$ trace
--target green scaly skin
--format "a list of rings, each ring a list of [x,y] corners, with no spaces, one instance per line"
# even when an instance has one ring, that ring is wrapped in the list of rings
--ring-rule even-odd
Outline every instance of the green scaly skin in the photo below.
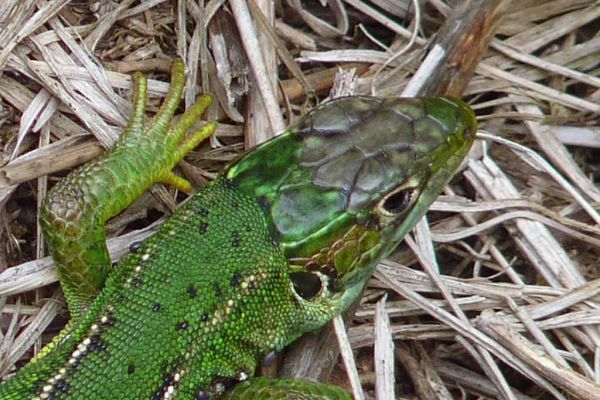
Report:
[[[358,298],[377,263],[389,254],[424,213],[455,170],[473,142],[476,126],[473,112],[462,101],[446,98],[403,99],[359,97],[338,99],[316,108],[283,134],[240,157],[187,202],[147,242],[131,245],[132,252],[112,268],[105,245],[104,221],[119,213],[154,183],[169,183],[188,191],[190,184],[170,171],[185,154],[214,131],[214,123],[184,136],[211,100],[204,96],[176,122],[171,121],[183,89],[184,65],[179,60],[174,63],[171,89],[158,115],[145,125],[146,79],[136,73],[133,119],[118,143],[101,158],[78,169],[54,187],[46,199],[42,219],[44,232],[58,267],[59,277],[73,318],[57,338],[12,378],[0,385],[0,399],[241,399],[350,399],[344,390],[323,384],[252,377],[259,361],[269,352],[278,351],[304,333],[322,326]]]

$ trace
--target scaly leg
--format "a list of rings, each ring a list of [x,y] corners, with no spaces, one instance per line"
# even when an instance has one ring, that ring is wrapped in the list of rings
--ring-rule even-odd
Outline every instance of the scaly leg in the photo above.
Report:
[[[184,85],[184,63],[178,58],[173,64],[170,90],[158,113],[146,126],[144,121],[147,98],[147,80],[141,72],[134,75],[133,110],[129,124],[116,145],[99,158],[79,168],[58,183],[49,193],[45,200],[41,215],[41,225],[52,255],[57,264],[59,279],[73,317],[79,317],[103,286],[105,279],[111,268],[111,262],[106,248],[104,226],[107,220],[121,212],[154,183],[168,183],[186,192],[191,192],[190,182],[172,173],[172,168],[195,146],[214,132],[216,124],[208,123],[186,137],[186,132],[199,118],[211,102],[211,96],[203,95],[174,123],[172,119],[178,106]]]

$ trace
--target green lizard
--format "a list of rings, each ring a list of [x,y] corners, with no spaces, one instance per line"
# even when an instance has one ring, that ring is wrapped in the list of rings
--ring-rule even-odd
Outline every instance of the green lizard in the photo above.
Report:
[[[211,101],[204,95],[174,123],[173,118],[184,86],[184,65],[179,59],[173,65],[171,88],[156,117],[145,122],[146,80],[142,74],[134,74],[133,117],[118,143],[102,157],[79,168],[56,185],[46,197],[41,217],[44,233],[58,268],[59,277],[72,317],[65,329],[16,375],[0,385],[0,399],[251,399],[350,399],[346,391],[324,384],[251,377],[260,359],[271,352],[280,350],[304,333],[320,327],[358,298],[377,263],[389,254],[426,211],[468,151],[474,139],[476,124],[472,110],[460,100],[445,98],[391,98],[351,97],[338,99],[319,106],[279,136],[242,155],[174,213],[154,236],[142,243],[132,243],[129,254],[112,268],[105,245],[104,222],[124,209],[154,183],[168,183],[190,192],[190,184],[170,171],[184,155],[215,130],[215,123],[208,123],[195,132],[185,135]]]

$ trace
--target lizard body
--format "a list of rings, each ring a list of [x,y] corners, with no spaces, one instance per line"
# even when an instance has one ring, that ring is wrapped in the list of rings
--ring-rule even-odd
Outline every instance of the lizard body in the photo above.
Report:
[[[170,123],[183,87],[183,64],[177,60],[173,67],[172,89],[160,111],[150,124],[144,124],[145,78],[137,74],[132,121],[117,145],[102,158],[79,169],[56,186],[46,199],[43,219],[46,237],[59,268],[59,276],[73,317],[65,329],[36,358],[0,387],[0,399],[204,399],[226,397],[233,399],[348,399],[349,394],[328,385],[254,378],[229,391],[232,385],[253,375],[259,360],[269,352],[280,350],[301,335],[323,325],[357,299],[377,263],[390,252],[420,218],[466,154],[475,136],[474,113],[461,101],[444,98],[403,99],[345,98],[321,105],[280,136],[241,156],[175,212],[156,233],[142,244],[132,243],[131,252],[112,268],[104,244],[103,222],[121,211],[153,183],[166,182],[188,191],[188,183],[172,174],[171,169],[195,145],[214,130],[212,123],[183,138],[209,102],[204,97],[175,123]]]

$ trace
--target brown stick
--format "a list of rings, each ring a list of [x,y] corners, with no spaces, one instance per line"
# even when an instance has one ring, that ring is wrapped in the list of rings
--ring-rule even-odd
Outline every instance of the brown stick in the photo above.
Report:
[[[457,97],[461,97],[479,61],[487,49],[508,2],[507,0],[467,0],[462,3],[460,7],[456,8],[436,35],[436,40],[431,48],[438,44],[446,51],[442,64],[432,72],[425,86],[421,89],[420,95],[438,95],[443,94]]]

